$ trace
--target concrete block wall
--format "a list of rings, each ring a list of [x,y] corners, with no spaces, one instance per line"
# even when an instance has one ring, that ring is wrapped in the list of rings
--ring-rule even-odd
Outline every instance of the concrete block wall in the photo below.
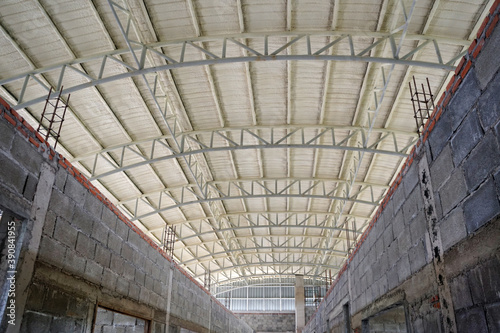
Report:
[[[144,333],[147,328],[147,324],[145,320],[131,316],[112,311],[99,307],[97,310],[94,327],[94,333],[110,333],[114,332],[131,333]]]
[[[306,306],[305,309],[305,322],[308,322],[312,316],[313,316],[316,311],[316,306]]]
[[[413,150],[362,238],[313,318],[309,322],[303,332],[346,332],[346,318],[342,316],[341,304],[349,304],[350,331],[362,332],[368,329],[367,323],[371,317],[394,305],[402,305],[406,309],[409,329],[415,332],[500,332],[500,92],[500,58],[497,53],[500,48],[500,32],[499,23],[500,1],[496,1],[478,32],[477,37],[458,66],[426,127],[423,135]]]
[[[85,298],[76,296],[72,293],[68,293],[61,289],[52,288],[39,283],[33,283],[30,288],[30,296],[26,305],[21,332],[83,332],[87,324],[87,317],[89,313],[90,307],[88,302]]]
[[[263,332],[269,332],[290,333],[295,332],[295,313],[236,313],[236,316],[240,319],[246,322],[256,333]]]
[[[16,325],[10,325],[2,318],[0,331],[17,332],[91,332],[95,308],[99,305],[150,321],[152,333],[172,332],[183,328],[198,332],[252,332],[251,328],[225,308],[188,274],[175,264],[161,249],[130,221],[107,199],[70,163],[54,150],[4,101],[0,101],[0,209],[8,211],[23,220],[23,236],[19,237],[21,252],[17,265],[16,285],[18,289],[16,295]]]

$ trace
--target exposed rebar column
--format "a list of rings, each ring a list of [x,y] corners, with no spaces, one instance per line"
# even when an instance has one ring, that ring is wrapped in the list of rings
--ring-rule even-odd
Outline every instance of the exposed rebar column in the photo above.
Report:
[[[70,96],[69,94],[66,102],[63,101],[61,97],[63,87],[60,88],[59,94],[55,97],[51,97],[52,91],[52,87],[51,87],[48,95],[46,101],[37,130],[44,138],[46,142],[50,136],[54,139],[54,149],[56,148],[59,139],[62,126],[69,101]]]
[[[421,83],[421,91],[418,91],[416,81],[414,76],[413,78],[413,90],[412,87],[412,82],[409,82],[410,91],[412,104],[413,104],[414,116],[416,123],[417,128],[417,132],[420,136],[422,133],[426,122],[429,118],[434,108],[434,104],[433,95],[430,86],[428,78],[426,78],[427,86],[427,91],[425,85]]]
[[[211,275],[210,270],[206,271],[205,270],[204,281],[204,288],[210,292],[211,284]]]
[[[169,226],[165,226],[162,240],[163,250],[172,258],[173,258],[173,254],[175,242],[175,225],[173,228]]]

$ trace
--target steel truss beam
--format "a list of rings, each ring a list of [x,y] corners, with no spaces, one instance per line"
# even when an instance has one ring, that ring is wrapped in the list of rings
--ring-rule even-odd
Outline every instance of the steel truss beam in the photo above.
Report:
[[[275,274],[261,274],[254,277],[249,278],[248,281],[245,281],[241,278],[235,278],[218,282],[214,284],[220,289],[212,293],[215,296],[227,292],[243,288],[251,287],[268,286],[284,287],[288,286],[293,287],[295,284],[295,275],[282,275],[278,276]],[[325,275],[309,275],[305,276],[305,286],[311,286],[324,285]],[[267,282],[268,279],[279,279],[284,282]]]
[[[260,225],[238,226],[229,228],[219,229],[220,232],[241,231],[247,230],[266,229],[272,228],[275,229],[301,229],[305,231],[309,229],[326,230],[355,233],[356,234],[362,234],[362,232],[358,230],[349,229],[338,227],[333,227],[313,225],[303,225],[283,224],[278,225]],[[256,235],[251,235],[239,237],[232,237],[235,239],[253,238],[256,237],[258,238],[263,237],[291,237],[322,238],[327,237],[322,235],[288,235],[270,234],[265,236],[261,235],[255,236]],[[203,236],[206,236],[214,232],[202,232],[192,235],[177,238],[179,240],[186,240]],[[218,241],[201,242],[200,244],[204,244]],[[345,239],[345,237],[340,237],[338,236],[334,238],[341,239]],[[191,244],[188,246],[195,245],[199,245],[197,244]]]
[[[266,33],[251,33],[220,36],[210,36],[145,44],[128,38],[128,31],[122,31],[129,47],[77,59],[37,69],[18,75],[0,81],[1,88],[12,82],[21,82],[23,87],[19,93],[17,109],[24,108],[43,101],[47,96],[39,96],[26,100],[26,88],[33,80],[48,92],[49,88],[38,79],[39,75],[58,73],[60,83],[55,87],[57,93],[69,72],[84,78],[88,82],[81,84],[69,85],[65,83],[65,93],[70,93],[90,87],[130,77],[185,67],[241,62],[287,60],[357,61],[401,65],[407,65],[440,69],[452,71],[456,60],[463,56],[463,51],[444,61],[441,56],[441,45],[468,46],[471,41],[426,35],[406,34],[405,41],[424,41],[416,47],[409,45],[409,50],[401,57],[394,48],[389,56],[381,57],[373,56],[373,51],[381,44],[388,42],[395,46],[401,35],[400,30],[392,33],[365,31],[286,32]],[[411,60],[412,55],[425,47],[435,54],[434,62]],[[122,73],[108,75],[107,67],[110,63],[123,69]],[[159,58],[165,61],[164,65],[150,64],[146,59]],[[95,75],[82,71],[78,65],[95,69]],[[130,54],[135,61],[131,64],[121,59]],[[111,1],[113,12],[119,7]],[[241,54],[242,49],[246,56],[231,56],[235,54]],[[116,14],[121,29],[122,24]]]
[[[348,255],[348,251],[343,251],[332,249],[327,249],[315,247],[310,247],[300,246],[296,248],[292,245],[288,246],[263,246],[245,247],[232,250],[228,250],[231,252],[239,252],[243,251],[242,255],[250,256],[251,255],[256,255],[256,253],[245,252],[248,251],[258,251],[258,254],[301,254],[299,255],[308,254],[316,254],[319,252],[323,252],[329,255],[344,258]],[[187,265],[197,263],[202,263],[214,260],[215,259],[221,259],[227,257],[227,251],[220,251],[200,256],[184,261],[180,261],[180,265]]]
[[[186,158],[189,165],[194,155],[220,151],[231,151],[245,149],[295,148],[300,149],[306,148],[311,149],[318,148],[393,155],[403,157],[407,156],[408,149],[414,145],[418,138],[416,133],[397,131],[386,129],[371,129],[372,133],[377,133],[379,137],[370,141],[364,139],[361,145],[349,145],[350,138],[357,137],[366,138],[369,132],[367,128],[352,126],[260,126],[244,128],[226,128],[179,133],[173,136],[169,135],[157,137],[146,140],[136,141],[104,149],[87,155],[74,157],[73,161],[89,160],[92,167],[88,176],[91,181],[134,168],[166,160],[177,158]],[[197,169],[192,172],[197,176],[198,184],[204,184],[203,177]],[[98,167],[105,161],[104,169],[108,171],[99,172]],[[176,144],[171,144],[171,139],[175,140]],[[116,158],[110,159],[109,154]],[[109,170],[110,165],[113,169]]]
[[[301,229],[305,230],[308,229],[345,231],[356,234],[362,234],[361,230],[350,229],[335,227],[328,227],[324,225],[326,218],[321,221],[321,225],[315,225],[303,224],[310,220],[306,218],[299,220],[287,223],[286,218],[283,222],[284,224],[267,224],[255,225],[251,224],[244,226],[240,225],[225,229],[219,229],[220,232],[229,232],[250,230],[257,229]],[[245,249],[250,241],[252,247],[258,243],[263,247],[264,241],[274,244],[273,238],[288,238],[275,246],[281,246],[293,240],[294,246],[298,247],[305,243],[310,243],[311,248],[313,245],[313,239],[320,239],[326,237],[320,234],[316,235],[294,234],[273,234],[269,233],[268,235],[258,235],[260,236],[251,235],[231,237],[231,241],[242,240],[241,244]],[[196,233],[181,237],[180,234],[177,239],[180,241],[185,241],[194,238],[200,238],[211,233],[191,228],[189,229]],[[211,240],[207,241],[201,241],[195,244],[191,243],[185,247],[198,246],[203,245],[205,251],[209,250],[209,245],[212,244],[210,248],[214,251],[220,240]],[[297,244],[297,238],[303,239]],[[345,237],[336,237],[339,238],[345,239]]]
[[[321,251],[317,245],[317,240],[326,237],[321,234],[317,235],[307,235],[306,230],[316,230],[323,231],[333,230],[339,232],[348,232],[356,234],[361,234],[362,227],[357,230],[335,227],[330,227],[326,225],[329,218],[328,214],[320,218],[314,214],[299,217],[295,214],[291,214],[281,219],[273,218],[252,219],[244,216],[236,221],[226,221],[230,228],[224,228],[217,230],[222,234],[242,231],[264,229],[274,230],[279,229],[299,229],[305,232],[299,235],[283,235],[275,234],[261,235],[255,238],[253,234],[246,236],[234,237],[230,237],[231,242],[238,241],[242,251],[248,250],[249,246],[253,247],[257,244],[263,248],[265,239],[267,243],[274,243],[273,237],[286,237],[287,239],[274,246],[282,246],[292,241],[295,247],[300,248],[304,244],[309,244],[309,247]],[[184,242],[193,239],[202,239],[202,237],[211,235],[214,231],[203,231],[204,224],[200,222],[197,227],[187,224],[183,224],[178,233],[178,240]],[[215,253],[219,250],[215,248],[220,245],[220,240],[211,240],[209,241],[202,241],[196,244],[189,244],[190,249],[194,248],[194,257],[198,256],[200,245],[203,252]],[[364,221],[363,225],[370,218],[346,217],[347,218],[356,219]],[[180,261],[184,262],[182,250],[180,256]],[[335,237],[341,239],[347,238],[339,235]],[[193,250],[190,255],[193,255]]]
[[[241,264],[224,267],[214,270],[211,270],[211,274],[216,274],[229,271],[236,271],[236,269],[242,268],[246,270],[249,276],[270,275],[293,275],[301,273],[305,275],[310,276],[309,274],[305,274],[305,267],[311,267],[311,269],[315,268],[319,265],[305,261],[277,261],[267,262],[262,260],[255,263]],[[327,270],[325,269],[339,270],[342,266],[332,265],[320,265],[322,269]],[[204,274],[194,275],[194,278],[202,278]],[[284,267],[284,269],[280,269],[280,267]],[[237,277],[241,279],[241,276]]]
[[[280,212],[274,211],[265,211],[253,212],[239,212],[221,215],[220,218],[228,220],[230,224],[236,229],[253,228],[285,227],[296,228],[315,228],[322,229],[327,228],[326,223],[333,213],[322,212],[318,211],[284,211]],[[178,226],[177,233],[178,240],[185,240],[193,237],[197,237],[211,233],[202,231],[203,224],[210,224],[209,221],[216,219],[211,216],[201,218],[169,223],[169,225],[174,225]],[[368,221],[371,217],[357,215],[345,214],[343,217],[357,220]],[[151,233],[163,230],[164,226],[158,228],[150,229]],[[335,228],[332,230],[345,230],[345,228]],[[185,227],[189,232],[183,231]]]
[[[334,181],[310,179],[287,179],[232,180],[228,181],[205,182],[200,192],[195,190],[199,188],[192,184],[162,190],[158,192],[151,193],[119,202],[119,205],[131,212],[132,216],[131,220],[135,221],[172,209],[188,205],[227,200],[262,198],[309,198],[347,201],[362,204],[377,206],[381,198],[376,193],[375,186],[369,183],[363,183],[359,185],[359,189],[348,196],[339,196],[334,194],[342,183]],[[211,196],[212,191],[218,193],[216,197]]]

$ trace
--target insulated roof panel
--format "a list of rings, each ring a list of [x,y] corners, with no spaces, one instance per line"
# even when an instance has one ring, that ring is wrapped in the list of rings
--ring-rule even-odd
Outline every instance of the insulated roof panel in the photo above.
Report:
[[[49,87],[72,92],[68,114],[62,130],[58,148],[158,244],[165,226],[177,226],[174,259],[199,280],[210,270],[213,283],[264,279],[279,274],[283,279],[298,273],[319,277],[334,266],[340,268],[354,242],[366,226],[417,138],[408,85],[414,75],[418,84],[428,81],[436,98],[476,32],[492,1],[357,1],[177,0],[97,0],[90,2],[71,2],[55,0],[4,0],[0,6],[0,95],[18,108],[21,114],[37,128]]]

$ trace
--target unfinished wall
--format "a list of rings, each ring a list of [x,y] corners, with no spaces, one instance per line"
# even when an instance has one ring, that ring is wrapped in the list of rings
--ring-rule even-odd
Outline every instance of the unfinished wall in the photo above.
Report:
[[[435,111],[418,145],[412,152],[372,222],[326,297],[303,332],[372,332],[387,324],[399,324],[398,328],[408,332],[500,332],[500,80],[499,68],[500,30],[498,26],[500,5],[497,1],[450,82]],[[396,317],[389,317],[377,323],[377,317],[392,308],[399,308],[406,312],[406,330]]]
[[[235,315],[239,318],[247,323],[256,333],[263,332],[271,332],[284,333],[295,332],[295,313],[236,313]]]
[[[4,102],[0,102],[0,210],[5,211],[2,224],[15,217],[19,225],[15,236],[18,253],[15,265],[7,277],[15,278],[15,297],[8,296],[6,285],[2,285],[2,319],[0,332],[91,332],[94,325],[97,305],[143,319],[147,324],[141,328],[135,325],[133,331],[139,331],[149,325],[152,333],[176,332],[182,328],[195,332],[253,332],[250,327],[231,313],[181,269],[142,232],[136,227],[65,159],[51,149],[35,131],[14,111]],[[9,325],[9,317],[4,316],[11,301],[15,302],[15,317]],[[116,327],[119,332],[121,323],[113,323],[96,328],[102,330]]]
[[[134,333],[142,333],[148,329],[146,320],[127,315],[109,310],[104,308],[98,307],[97,312],[95,317],[94,328],[94,333],[109,333],[113,332]]]

